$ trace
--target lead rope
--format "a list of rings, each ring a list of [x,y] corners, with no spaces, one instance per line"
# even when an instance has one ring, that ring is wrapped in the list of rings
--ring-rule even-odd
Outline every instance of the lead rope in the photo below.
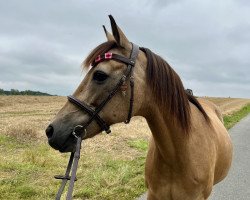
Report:
[[[55,176],[56,179],[62,179],[62,182],[57,194],[55,200],[60,200],[65,187],[68,180],[70,180],[69,186],[66,198],[66,200],[71,200],[72,198],[74,183],[77,179],[76,177],[76,173],[80,156],[80,152],[82,140],[82,136],[78,134],[77,135],[76,129],[81,127],[83,126],[79,125],[75,127],[73,133],[72,133],[77,139],[76,147],[76,151],[71,153],[67,168],[64,176],[60,175]],[[84,130],[84,134],[86,135],[86,130]],[[70,170],[71,172],[71,177],[70,174]],[[72,172],[71,170],[71,166],[72,168]],[[72,165],[73,163],[73,167]]]

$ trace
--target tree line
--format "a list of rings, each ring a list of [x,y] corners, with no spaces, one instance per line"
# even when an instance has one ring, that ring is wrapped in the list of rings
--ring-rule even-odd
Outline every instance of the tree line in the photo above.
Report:
[[[53,96],[47,93],[44,93],[39,91],[35,91],[29,90],[20,91],[16,89],[12,89],[8,91],[5,90],[0,88],[0,95],[28,95],[43,96]]]

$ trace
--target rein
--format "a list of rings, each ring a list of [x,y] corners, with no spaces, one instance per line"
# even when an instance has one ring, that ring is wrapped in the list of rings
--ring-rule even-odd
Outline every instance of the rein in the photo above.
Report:
[[[68,190],[66,198],[66,200],[71,200],[73,191],[74,183],[77,179],[76,177],[76,173],[78,165],[78,162],[80,158],[80,151],[81,147],[82,139],[81,135],[77,135],[76,131],[77,129],[82,127],[79,125],[75,127],[73,133],[72,133],[76,138],[77,139],[76,146],[76,151],[71,153],[69,161],[67,166],[66,171],[64,176],[60,175],[57,175],[53,177],[56,179],[62,179],[62,182],[55,199],[58,200],[60,200],[65,187],[68,180],[70,181]],[[70,175],[70,170],[71,172],[71,176]],[[71,167],[72,167],[72,171],[71,171]],[[73,164],[73,168],[72,165],[72,163]],[[86,135],[86,132],[85,133]]]
[[[111,53],[106,53],[97,57],[92,65],[95,66],[99,64],[100,62],[113,59],[114,60],[128,65],[124,73],[118,82],[113,89],[105,99],[94,109],[86,103],[81,101],[73,96],[68,96],[68,101],[78,107],[89,115],[88,121],[82,125],[77,125],[74,129],[72,133],[77,140],[75,152],[71,153],[67,168],[65,174],[66,175],[58,175],[54,177],[57,179],[62,179],[61,185],[56,196],[56,200],[60,200],[65,187],[68,180],[70,181],[68,190],[66,200],[71,200],[72,198],[74,183],[77,179],[76,178],[76,174],[79,158],[80,160],[80,152],[82,140],[87,137],[87,133],[86,129],[94,119],[100,127],[102,132],[104,130],[107,134],[111,132],[110,127],[100,116],[99,113],[104,107],[121,88],[124,93],[124,88],[126,91],[126,82],[129,77],[131,91],[130,96],[130,103],[127,118],[125,122],[126,124],[130,122],[132,116],[134,96],[134,85],[133,68],[135,65],[136,59],[138,55],[139,51],[139,47],[132,43],[132,49],[130,55],[130,59],[125,57],[117,54]],[[70,170],[72,175],[70,177]],[[72,166],[72,172],[71,170]]]

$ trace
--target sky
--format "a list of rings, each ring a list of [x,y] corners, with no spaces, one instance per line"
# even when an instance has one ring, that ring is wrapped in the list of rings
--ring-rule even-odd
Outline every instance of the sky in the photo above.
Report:
[[[103,24],[110,30],[108,14],[112,14],[118,24],[124,32],[129,40],[141,46],[149,48],[154,52],[160,55],[171,65],[181,78],[186,88],[191,88],[196,96],[235,97],[250,98],[250,0],[219,0],[215,1],[207,0],[129,0],[125,1],[109,0],[102,1],[84,0],[45,0],[41,1],[25,0],[10,0],[6,1],[0,0],[0,88],[7,90],[12,88],[20,90],[32,90],[61,95],[69,95],[74,91],[84,77],[81,67],[81,63],[91,50],[106,40],[102,27]]]

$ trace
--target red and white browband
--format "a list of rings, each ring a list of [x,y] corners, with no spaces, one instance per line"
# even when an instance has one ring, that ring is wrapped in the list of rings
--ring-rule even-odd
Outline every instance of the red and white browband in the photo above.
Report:
[[[108,52],[109,53],[106,53],[102,55],[98,55],[95,59],[94,63],[98,63],[104,60],[108,60],[112,59],[112,53]]]
[[[109,52],[102,54],[97,56],[95,59],[96,60],[92,63],[92,67],[94,67],[101,62],[113,59],[114,60],[130,65],[134,66],[135,62],[134,60],[130,59],[120,55]]]

